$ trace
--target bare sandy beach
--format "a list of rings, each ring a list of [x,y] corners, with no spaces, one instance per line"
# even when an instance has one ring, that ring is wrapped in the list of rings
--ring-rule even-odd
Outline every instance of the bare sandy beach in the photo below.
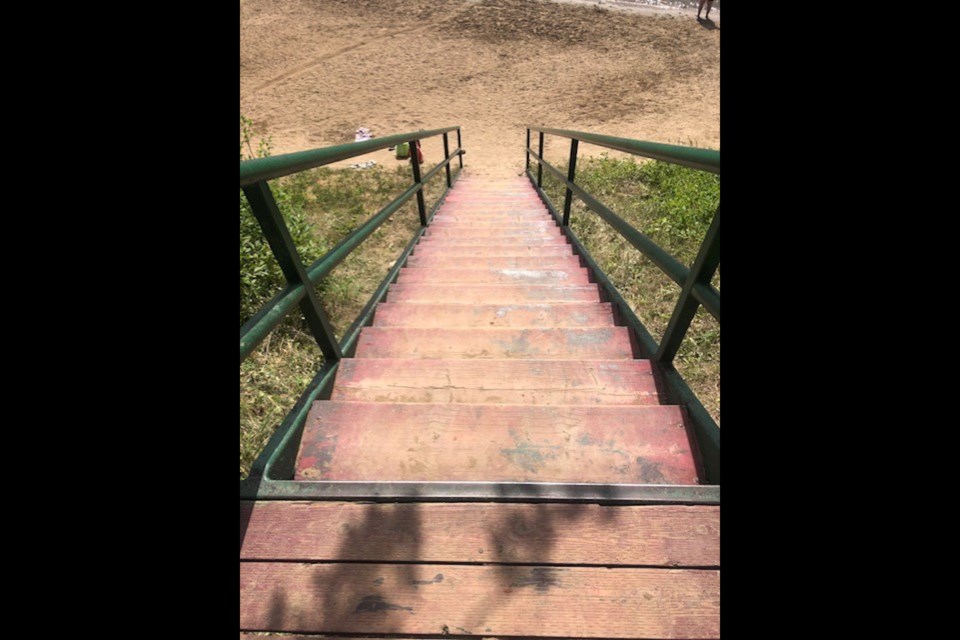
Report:
[[[698,23],[694,1],[653,6],[641,0],[598,1],[482,0],[240,0],[240,113],[253,119],[257,131],[272,138],[274,154],[349,142],[361,125],[379,136],[458,124],[463,127],[464,160],[471,173],[502,176],[519,173],[523,165],[524,126],[530,124],[589,131],[660,142],[720,148],[720,44],[719,3],[715,3],[710,23]],[[565,160],[566,143],[548,137],[547,160]],[[433,163],[443,155],[439,139],[424,144],[426,160]],[[391,167],[397,162],[388,151],[363,156]],[[601,149],[583,144],[583,153],[600,153]]]

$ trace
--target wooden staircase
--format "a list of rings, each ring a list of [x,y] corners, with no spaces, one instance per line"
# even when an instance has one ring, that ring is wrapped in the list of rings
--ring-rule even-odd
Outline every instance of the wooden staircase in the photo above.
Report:
[[[294,478],[301,481],[476,481],[626,484],[698,484],[697,453],[680,407],[661,404],[654,368],[637,356],[626,327],[617,326],[612,310],[526,179],[490,180],[462,176],[359,338],[354,358],[341,360],[330,400],[315,402],[305,425]],[[447,502],[368,503],[323,501],[241,501],[240,631],[389,637],[709,638],[719,638],[719,506]]]
[[[304,431],[295,480],[523,481],[667,484],[697,484],[698,476],[691,438],[679,407],[661,405],[650,362],[636,359],[627,328],[615,325],[611,305],[600,300],[599,291],[529,183],[521,178],[499,182],[464,177],[451,192],[375,314],[373,325],[362,330],[354,358],[342,360],[330,401],[314,403]]]

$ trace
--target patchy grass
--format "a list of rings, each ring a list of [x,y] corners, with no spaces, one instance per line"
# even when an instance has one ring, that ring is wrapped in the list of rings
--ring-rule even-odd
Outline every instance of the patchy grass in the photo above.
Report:
[[[340,170],[321,168],[293,176],[296,191],[305,193],[304,214],[313,229],[313,254],[304,253],[304,262],[308,265],[323,255],[355,229],[393,200],[412,184],[410,165],[405,161],[392,170],[379,166],[365,170]],[[319,283],[318,293],[339,340],[343,336],[419,228],[419,216],[415,196],[396,212],[354,251],[326,278]],[[436,175],[425,187],[425,202],[428,211],[442,193],[445,183],[442,175]],[[424,174],[435,165],[427,165],[422,168]]]
[[[271,187],[305,267],[311,264],[413,184],[410,162],[399,162],[395,168],[379,166],[363,170],[318,168],[270,182]],[[240,367],[240,477],[246,476],[254,460],[323,362],[322,354],[298,314],[291,314]],[[318,296],[340,341],[420,226],[415,196],[396,212],[317,285]],[[241,193],[241,325],[286,284]],[[427,211],[441,196],[445,183],[442,171],[424,187]],[[424,174],[436,165],[422,166]]]
[[[666,163],[651,161],[642,162],[602,157],[578,159],[576,183],[687,266],[692,265],[719,201],[719,176]],[[571,227],[656,340],[662,339],[681,289],[617,232],[574,197],[571,213]],[[675,365],[716,421],[720,423],[720,326],[702,307],[697,313],[676,357]],[[543,188],[558,209],[562,209],[565,188],[545,170]],[[714,287],[720,288],[719,270],[713,280]],[[530,168],[536,172],[535,160]]]
[[[265,340],[240,366],[240,478],[245,477],[255,459],[318,370],[323,360],[319,348],[311,337],[296,327],[285,327],[272,332]]]

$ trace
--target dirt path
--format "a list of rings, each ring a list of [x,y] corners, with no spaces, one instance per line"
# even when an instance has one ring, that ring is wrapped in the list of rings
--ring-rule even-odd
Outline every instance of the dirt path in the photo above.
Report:
[[[466,164],[474,174],[504,175],[521,171],[525,124],[538,124],[719,149],[719,29],[698,24],[689,8],[658,11],[647,6],[631,11],[604,8],[610,4],[550,3],[533,0],[302,0],[244,0],[241,4],[241,113],[253,119],[258,130],[272,136],[276,154],[351,141],[361,125],[380,135],[462,124]],[[424,145],[428,162],[443,155],[438,140]],[[562,141],[546,146],[549,161],[564,158]],[[385,150],[369,157],[389,166],[396,162]],[[599,152],[596,147],[582,146],[584,153]]]

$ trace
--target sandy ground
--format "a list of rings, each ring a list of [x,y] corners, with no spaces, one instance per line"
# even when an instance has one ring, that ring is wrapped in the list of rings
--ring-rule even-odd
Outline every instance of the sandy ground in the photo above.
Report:
[[[258,132],[271,136],[275,154],[353,141],[354,130],[363,125],[379,136],[458,124],[463,127],[464,163],[471,173],[503,177],[522,171],[525,124],[589,131],[662,142],[720,149],[720,37],[718,4],[711,13],[712,23],[697,23],[694,9],[671,7],[663,9],[623,0],[617,5],[580,0],[557,2],[534,0],[240,0],[240,112],[253,120]],[[565,160],[569,142],[547,136],[547,160]],[[437,138],[423,145],[427,162],[436,162],[443,154]],[[398,162],[386,150],[360,158],[392,166]],[[591,145],[580,145],[585,154],[603,151]]]

